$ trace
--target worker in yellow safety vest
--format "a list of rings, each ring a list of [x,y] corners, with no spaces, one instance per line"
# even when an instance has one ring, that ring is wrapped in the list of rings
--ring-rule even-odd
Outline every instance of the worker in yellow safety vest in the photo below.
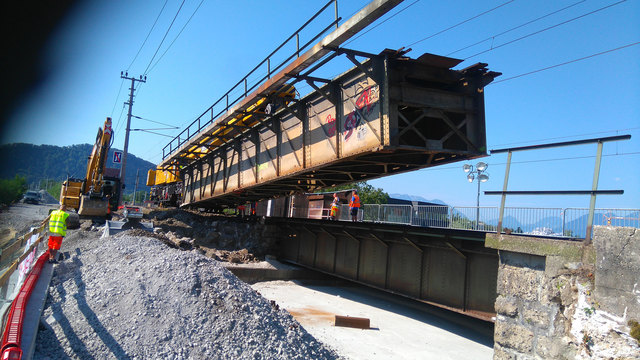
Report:
[[[336,192],[333,195],[333,201],[331,204],[330,215],[330,219],[333,220],[337,220],[339,212],[339,210],[340,202]]]
[[[50,215],[49,226],[49,232],[50,234],[48,243],[49,251],[49,262],[55,262],[56,260],[57,251],[60,250],[63,238],[66,234],[66,228],[67,230],[66,221],[69,215],[69,214],[65,212],[66,207],[63,203],[58,210],[52,211]]]
[[[353,222],[357,222],[358,211],[361,205],[360,204],[360,199],[358,195],[356,190],[353,190],[351,199],[350,200],[349,204],[351,217]]]

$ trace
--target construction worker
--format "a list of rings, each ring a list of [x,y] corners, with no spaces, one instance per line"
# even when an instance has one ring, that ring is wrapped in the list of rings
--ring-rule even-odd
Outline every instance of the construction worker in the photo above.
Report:
[[[360,207],[360,199],[358,195],[357,194],[357,190],[353,190],[352,195],[352,196],[349,203],[351,218],[353,222],[357,222],[358,211]]]
[[[59,206],[59,210],[52,211],[50,215],[49,226],[49,232],[50,234],[48,243],[49,251],[49,262],[55,262],[56,260],[57,251],[60,250],[62,241],[64,236],[66,236],[66,221],[69,215],[65,211],[67,207],[63,204]]]
[[[337,220],[340,202],[336,192],[333,195],[333,201],[331,204],[330,215],[330,219],[333,220]]]

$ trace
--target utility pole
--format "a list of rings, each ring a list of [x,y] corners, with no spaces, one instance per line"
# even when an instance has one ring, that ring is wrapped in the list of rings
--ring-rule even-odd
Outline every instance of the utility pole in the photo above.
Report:
[[[138,185],[139,177],[139,169],[137,169],[136,174],[136,180],[134,189],[133,198],[133,204],[135,207],[136,199],[136,194]]]
[[[135,89],[135,81],[146,83],[146,76],[140,75],[138,79],[134,77],[129,77],[127,72],[121,72],[121,78],[124,79],[131,80],[131,85],[130,90],[129,101],[124,104],[129,106],[128,113],[124,147],[123,152],[122,164],[120,173],[121,185],[121,190],[119,195],[118,204],[120,205],[122,202],[122,197],[124,188],[126,171],[126,166],[128,146],[130,128],[130,124],[132,115],[133,98]],[[135,192],[134,195],[135,198]]]

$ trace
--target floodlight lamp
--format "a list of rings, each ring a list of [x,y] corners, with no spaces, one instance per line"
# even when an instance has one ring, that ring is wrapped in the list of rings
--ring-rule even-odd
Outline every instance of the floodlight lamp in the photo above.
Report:
[[[483,171],[487,169],[488,166],[489,165],[483,162],[478,162],[476,165],[477,170],[479,171]]]
[[[485,174],[482,174],[478,175],[478,180],[482,182],[485,182],[489,180],[489,176]]]
[[[472,165],[466,164],[464,166],[463,164],[463,169],[465,173],[469,173],[472,169]]]
[[[474,177],[473,173],[469,173],[471,174],[468,174],[467,178],[470,183],[472,183],[475,177]]]

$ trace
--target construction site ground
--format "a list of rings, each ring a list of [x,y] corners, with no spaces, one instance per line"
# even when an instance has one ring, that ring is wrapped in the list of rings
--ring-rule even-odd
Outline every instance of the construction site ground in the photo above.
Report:
[[[308,273],[292,265],[279,263],[269,255],[274,244],[265,244],[244,232],[242,224],[230,228],[219,217],[177,210],[150,212],[144,216],[155,223],[155,233],[132,229],[103,239],[101,227],[90,221],[82,221],[80,229],[70,230],[62,249],[64,255],[55,266],[36,340],[34,359],[83,358],[111,358],[124,359],[147,358],[188,359],[214,358],[273,359],[413,359],[417,358],[450,359],[468,358],[489,359],[493,355],[491,326],[483,322],[475,322],[439,309],[428,309],[413,301],[343,282],[315,280],[311,283],[287,280],[259,282],[261,275],[248,278],[252,285],[242,281],[225,268],[251,275],[251,269],[283,273],[288,277],[308,277]],[[22,230],[21,223],[42,221],[48,211],[39,214],[44,205],[20,205],[21,209],[33,208],[33,217],[20,219],[11,208],[0,212],[0,225]],[[371,319],[371,328],[367,330],[333,326],[333,315],[364,317]]]

